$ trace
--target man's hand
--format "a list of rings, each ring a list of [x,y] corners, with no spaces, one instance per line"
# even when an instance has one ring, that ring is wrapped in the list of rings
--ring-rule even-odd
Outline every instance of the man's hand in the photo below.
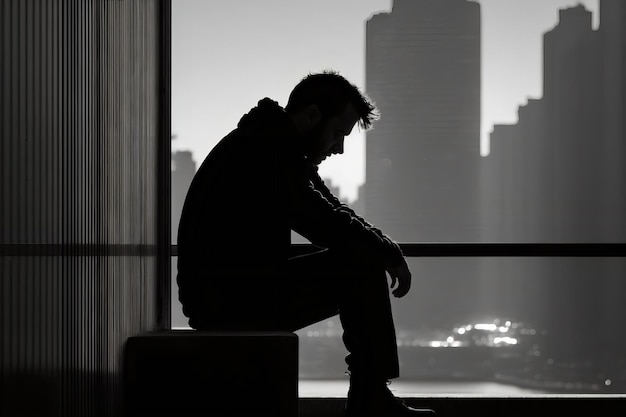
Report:
[[[392,267],[388,267],[387,270],[391,278],[391,283],[390,287],[392,288],[397,287],[391,292],[395,297],[400,298],[406,295],[411,287],[411,273],[405,260],[404,257],[399,265]]]

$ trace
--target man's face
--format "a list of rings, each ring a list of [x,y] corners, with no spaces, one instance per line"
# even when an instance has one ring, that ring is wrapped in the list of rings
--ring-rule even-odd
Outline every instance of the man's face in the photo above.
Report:
[[[318,165],[329,156],[336,154],[342,154],[344,150],[344,138],[348,136],[359,119],[358,115],[352,104],[348,104],[345,110],[340,114],[327,120],[325,124],[321,122],[308,135],[309,143],[307,157],[314,165]]]

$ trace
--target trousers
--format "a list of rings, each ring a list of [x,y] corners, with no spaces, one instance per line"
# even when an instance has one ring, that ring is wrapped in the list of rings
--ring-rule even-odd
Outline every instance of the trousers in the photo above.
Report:
[[[344,331],[342,338],[347,351],[346,362],[351,376],[386,381],[399,376],[399,365],[395,331],[386,272],[383,266],[373,264],[366,259],[329,250],[321,250],[316,252],[290,258],[282,270],[272,274],[242,275],[233,274],[226,277],[207,277],[203,286],[187,292],[195,295],[181,300],[191,327],[200,330],[296,331],[315,323],[338,315]]]

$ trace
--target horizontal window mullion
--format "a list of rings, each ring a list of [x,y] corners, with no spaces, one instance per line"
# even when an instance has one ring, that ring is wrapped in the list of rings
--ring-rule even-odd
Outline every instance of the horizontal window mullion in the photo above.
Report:
[[[156,256],[156,245],[138,244],[0,244],[0,256],[10,257],[11,256]]]
[[[626,256],[626,243],[399,243],[406,257],[622,257]],[[293,244],[295,254],[308,253],[313,245],[310,244]],[[254,245],[246,245],[242,244],[239,251],[244,252],[256,250]],[[178,245],[172,245],[171,256],[178,256]]]

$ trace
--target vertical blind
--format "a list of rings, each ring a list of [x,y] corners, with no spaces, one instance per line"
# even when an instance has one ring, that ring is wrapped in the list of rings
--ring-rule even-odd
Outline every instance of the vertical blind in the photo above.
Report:
[[[71,416],[120,415],[122,403],[120,380],[123,346],[127,337],[143,331],[169,326],[169,261],[169,170],[169,2],[153,0],[128,1],[112,0],[11,0],[0,2],[0,101],[1,105],[0,140],[0,378],[1,388],[0,415],[22,414]]]

